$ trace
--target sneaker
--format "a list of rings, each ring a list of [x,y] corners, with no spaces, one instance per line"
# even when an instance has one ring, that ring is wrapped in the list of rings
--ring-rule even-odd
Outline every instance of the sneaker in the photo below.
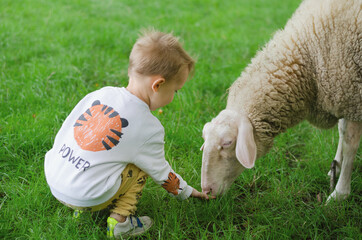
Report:
[[[128,216],[125,222],[121,223],[119,223],[116,219],[109,217],[108,216],[107,223],[107,237],[110,238],[120,238],[120,236],[124,237],[141,235],[142,234],[148,230],[153,224],[153,222],[151,218],[147,216],[139,217],[140,218],[133,216]]]
[[[79,221],[80,219],[80,217],[83,212],[84,211],[79,210],[75,210],[73,214],[73,218],[74,220]]]

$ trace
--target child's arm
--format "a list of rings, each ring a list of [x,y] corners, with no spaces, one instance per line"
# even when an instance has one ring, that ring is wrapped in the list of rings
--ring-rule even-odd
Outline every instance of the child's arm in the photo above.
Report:
[[[134,160],[134,164],[148,174],[156,183],[161,185],[168,192],[175,197],[181,200],[188,198],[190,196],[199,198],[203,198],[207,199],[206,195],[199,192],[187,184],[187,182],[183,180],[181,176],[176,173],[165,159],[164,150],[163,133],[154,136],[142,146],[139,150],[137,155]]]

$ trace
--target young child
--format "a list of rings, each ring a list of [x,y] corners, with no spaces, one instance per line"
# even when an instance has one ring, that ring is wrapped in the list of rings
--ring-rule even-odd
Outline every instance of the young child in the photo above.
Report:
[[[207,199],[207,195],[199,192],[190,186],[177,174],[173,170],[165,159],[164,154],[164,129],[158,119],[152,115],[151,111],[171,103],[175,93],[183,87],[194,67],[194,61],[184,50],[175,36],[151,30],[146,32],[137,40],[131,52],[128,71],[129,81],[127,88],[105,87],[87,95],[77,104],[65,121],[56,136],[53,147],[45,156],[45,174],[52,193],[60,202],[78,211],[96,211],[109,207],[111,213],[107,221],[107,236],[112,237],[129,236],[141,234],[151,227],[153,220],[147,216],[135,217],[136,206],[148,176],[178,199],[185,199],[190,196]]]

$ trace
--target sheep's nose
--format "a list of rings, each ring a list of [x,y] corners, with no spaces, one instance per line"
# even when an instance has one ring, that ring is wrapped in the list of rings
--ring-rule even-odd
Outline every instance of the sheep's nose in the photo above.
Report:
[[[206,194],[209,194],[211,191],[211,189],[205,190],[207,189],[202,189],[202,192]]]
[[[208,184],[202,184],[201,189],[202,187],[202,192],[206,194],[208,194],[212,193],[212,186]]]
[[[201,189],[203,190],[201,191],[207,195],[211,194],[211,198],[214,199],[216,198],[216,196],[213,192],[211,188],[207,188],[209,189]]]

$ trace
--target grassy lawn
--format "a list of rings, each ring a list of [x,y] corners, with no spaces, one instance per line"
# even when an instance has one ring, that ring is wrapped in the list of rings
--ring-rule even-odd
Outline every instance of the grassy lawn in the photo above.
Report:
[[[162,31],[172,32],[183,39],[185,49],[197,59],[195,76],[178,94],[173,103],[163,109],[163,114],[155,113],[165,127],[166,156],[173,168],[192,186],[200,190],[201,153],[199,149],[202,144],[201,132],[204,125],[226,106],[227,89],[255,54],[271,37],[277,29],[282,28],[301,0],[185,0],[181,1],[167,0],[106,0],[102,1],[68,0],[0,0],[0,239],[105,239],[107,212],[83,215],[81,221],[77,222],[72,219],[72,211],[55,200],[46,184],[43,167],[45,154],[51,147],[56,134],[66,116],[80,99],[88,93],[105,86],[127,86],[128,56],[141,28],[152,26]],[[139,206],[138,215],[147,215],[154,219],[155,223],[151,230],[139,239],[361,239],[362,213],[361,147],[354,163],[354,172],[352,176],[352,192],[347,201],[323,206],[329,191],[329,180],[326,175],[338,144],[338,128],[321,131],[304,122],[277,137],[273,148],[268,155],[257,161],[255,168],[245,171],[235,182],[228,193],[220,198],[209,202],[192,199],[180,202],[170,197],[164,190],[149,179]]]

